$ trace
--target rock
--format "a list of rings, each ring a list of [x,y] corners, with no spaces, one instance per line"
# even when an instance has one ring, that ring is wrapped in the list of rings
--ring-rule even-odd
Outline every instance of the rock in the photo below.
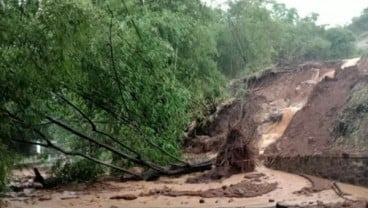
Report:
[[[68,191],[64,191],[63,194],[63,196],[59,198],[62,200],[65,200],[79,198],[79,196],[75,193],[77,192]]]
[[[256,172],[250,172],[252,173],[248,173],[244,175],[244,178],[247,179],[255,179],[260,178],[265,176],[265,174]]]
[[[143,179],[146,181],[155,181],[159,179],[161,174],[160,173],[159,171],[153,169],[149,169],[145,171],[142,174]]]
[[[110,199],[115,200],[133,200],[137,199],[137,196],[136,196],[132,194],[125,194],[127,195],[122,195],[110,197]]]
[[[35,189],[31,188],[25,188],[23,191],[23,193],[27,196],[31,196],[35,191]]]
[[[200,203],[202,204],[206,202],[205,201],[204,199],[200,199],[199,202]]]
[[[272,203],[276,201],[273,199],[269,199],[269,203]]]
[[[41,201],[45,201],[52,200],[52,197],[50,196],[45,196],[41,197],[37,200]]]
[[[277,113],[270,115],[270,116],[268,120],[273,123],[276,123],[281,121],[283,117],[283,114],[281,113]]]
[[[285,202],[277,202],[276,207],[277,208],[296,208],[296,206],[291,205]]]
[[[34,182],[32,185],[33,187],[37,189],[41,189],[44,188],[44,185],[38,182]]]

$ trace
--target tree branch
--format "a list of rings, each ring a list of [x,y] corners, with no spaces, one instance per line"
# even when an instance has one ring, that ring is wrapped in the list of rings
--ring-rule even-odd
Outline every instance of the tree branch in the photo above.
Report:
[[[59,97],[65,102],[69,105],[75,110],[90,124],[92,131],[96,132],[96,133],[100,134],[109,138],[113,141],[117,143],[126,149],[135,154],[138,158],[142,158],[140,154],[136,151],[127,145],[123,143],[118,139],[108,134],[97,129],[97,127],[93,121],[78,107],[65,97],[59,94],[56,95]]]
[[[135,22],[132,18],[131,21],[131,22],[136,32],[136,33],[138,36],[141,42],[142,40],[143,42],[143,39],[141,35],[140,31]],[[125,0],[121,0],[124,7],[128,15],[129,13],[130,15],[130,12],[125,2]]]
[[[38,134],[46,143],[47,144],[36,142],[26,140],[12,139],[12,141],[25,143],[33,145],[39,145],[47,148],[51,148],[56,150],[66,155],[73,156],[79,156],[89,160],[108,167],[113,168],[128,174],[141,178],[142,177],[132,172],[122,168],[102,161],[87,155],[83,154],[79,152],[75,152],[67,151],[58,146],[54,144],[47,138],[45,134],[44,134],[39,130],[32,127],[31,126],[31,130]],[[14,119],[18,122],[22,124],[22,128],[27,128],[27,126],[25,122],[20,118],[6,109],[0,109],[3,111],[7,113],[10,117]]]
[[[111,151],[111,152],[120,156],[137,164],[151,168],[160,172],[161,173],[165,173],[165,169],[161,167],[154,164],[141,159],[142,158],[134,158],[120,151],[109,145],[100,142],[88,136],[69,126],[49,116],[45,116],[45,118],[56,125],[73,134],[89,142]]]
[[[83,99],[88,100],[97,107],[101,108],[103,110],[107,113],[114,117],[116,119],[131,127],[132,128],[141,135],[141,136],[148,144],[157,149],[161,152],[175,160],[179,162],[184,164],[189,165],[189,163],[185,161],[184,161],[168,152],[156,144],[142,132],[137,124],[133,123],[135,122],[130,120],[129,119],[118,115],[110,109],[93,101],[94,100],[87,96],[82,94],[76,90],[68,88],[68,86],[64,86],[66,87],[74,92],[83,98]]]
[[[111,63],[111,67],[114,73],[115,79],[116,84],[117,82],[119,92],[120,94],[121,101],[122,103],[120,104],[124,105],[124,106],[126,110],[128,109],[126,103],[124,99],[123,94],[121,83],[119,79],[119,76],[117,71],[116,66],[115,60],[113,47],[112,40],[112,36],[113,18],[113,13],[109,8],[109,10],[111,14],[109,29],[109,47]]]
[[[45,138],[45,135],[40,132],[35,132],[38,134],[42,137],[43,140],[46,140],[47,144],[36,142],[25,140],[12,139],[12,141],[20,143],[23,143],[33,145],[37,145],[42,146],[46,148],[51,148],[66,155],[71,156],[78,156],[94,162],[101,165],[118,170],[128,174],[132,175],[136,177],[141,178],[141,176],[134,173],[123,168],[107,163],[87,155],[77,152],[67,151],[58,146],[57,146],[54,144],[49,140]]]

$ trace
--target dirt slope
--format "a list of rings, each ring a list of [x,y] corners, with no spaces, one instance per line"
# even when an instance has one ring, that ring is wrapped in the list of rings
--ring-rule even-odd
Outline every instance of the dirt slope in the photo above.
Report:
[[[336,74],[334,79],[328,79],[318,83],[314,88],[308,99],[307,103],[293,118],[289,125],[280,139],[266,150],[266,154],[271,155],[284,155],[288,156],[303,155],[340,155],[344,153],[354,154],[358,151],[364,153],[368,146],[363,148],[356,146],[354,143],[344,142],[348,145],[342,146],[340,141],[338,143],[339,131],[346,131],[338,128],[350,128],[345,126],[339,127],[340,121],[344,115],[349,112],[351,97],[357,92],[354,87],[368,83],[368,77],[356,65],[342,69],[340,68],[335,69]],[[365,130],[365,134],[361,134],[357,140],[364,140],[368,134]],[[362,120],[358,116],[350,119]],[[359,126],[360,129],[365,128],[364,126]],[[343,135],[347,139],[348,135]],[[344,141],[344,137],[339,139]],[[342,132],[345,134],[349,132]]]
[[[286,156],[303,155],[354,153],[358,152],[362,154],[368,153],[368,142],[363,142],[368,135],[365,127],[368,122],[362,113],[368,112],[368,95],[365,101],[362,95],[367,94],[364,90],[368,79],[368,58],[358,58],[349,60],[323,63],[307,63],[303,65],[280,67],[269,70],[258,76],[243,80],[238,80],[238,85],[243,83],[248,91],[245,99],[233,99],[217,111],[206,125],[196,128],[196,132],[186,138],[186,151],[194,153],[210,152],[217,153],[224,143],[228,134],[232,128],[237,128],[251,141],[250,145],[257,149],[260,155],[282,155]],[[348,132],[339,133],[339,125],[344,125]],[[363,111],[356,114],[354,108],[359,108]],[[348,118],[351,125],[344,123]],[[351,103],[356,100],[360,103]],[[363,143],[367,145],[362,147]]]

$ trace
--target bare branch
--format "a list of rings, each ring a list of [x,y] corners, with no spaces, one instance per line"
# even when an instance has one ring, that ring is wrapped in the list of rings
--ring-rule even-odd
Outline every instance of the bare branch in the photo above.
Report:
[[[161,167],[154,164],[141,159],[142,158],[134,158],[124,153],[109,145],[100,142],[88,136],[69,126],[49,116],[45,116],[49,121],[69,132],[91,143],[95,144],[112,152],[113,153],[118,155],[137,164],[151,168],[160,172],[161,173],[165,173],[165,169]]]
[[[109,29],[109,47],[110,53],[111,67],[114,73],[114,77],[116,84],[117,82],[119,92],[120,94],[121,101],[122,103],[120,104],[124,105],[124,106],[127,111],[128,107],[127,109],[126,103],[123,96],[123,92],[121,84],[117,70],[115,60],[113,47],[112,38],[113,16],[114,18],[113,13],[109,8],[109,10],[111,14]]]
[[[148,138],[141,130],[137,124],[127,118],[118,115],[110,109],[93,101],[91,98],[78,92],[78,90],[67,88],[70,90],[71,90],[76,93],[83,98],[83,99],[88,100],[97,107],[101,108],[103,110],[124,124],[129,126],[132,128],[141,135],[141,136],[148,144],[157,149],[166,155],[179,162],[184,164],[188,165],[188,163],[173,155],[162,148],[158,145],[153,142],[152,139]]]
[[[133,153],[139,158],[141,158],[141,155],[136,151],[127,145],[123,143],[118,139],[108,134],[97,129],[97,127],[93,121],[78,107],[70,101],[65,97],[61,95],[57,94],[60,98],[74,109],[90,124],[92,131],[96,132],[96,133],[100,134],[109,138],[113,141],[117,143],[126,149]]]
[[[79,152],[75,152],[67,151],[56,145],[52,143],[50,139],[47,138],[45,134],[44,134],[39,130],[35,128],[31,127],[31,130],[38,134],[46,144],[44,143],[35,142],[27,140],[12,139],[12,141],[25,143],[33,145],[39,145],[47,148],[51,148],[56,150],[66,155],[73,156],[79,156],[97,163],[108,167],[113,168],[128,174],[141,178],[142,177],[130,171],[126,170],[122,168],[102,161],[87,155],[83,154]],[[3,111],[7,113],[11,118],[15,120],[19,123],[23,124],[22,128],[27,128],[27,126],[25,122],[20,118],[6,109],[0,109]]]
[[[123,168],[107,163],[87,155],[77,152],[67,151],[58,146],[57,146],[50,141],[51,140],[46,139],[45,135],[40,132],[35,132],[37,133],[41,136],[43,140],[46,140],[47,144],[43,143],[36,142],[25,140],[12,139],[12,141],[22,143],[42,146],[46,148],[51,148],[66,155],[71,156],[78,156],[94,162],[101,165],[118,170],[128,174],[132,175],[136,177],[141,178],[141,176],[134,173]]]

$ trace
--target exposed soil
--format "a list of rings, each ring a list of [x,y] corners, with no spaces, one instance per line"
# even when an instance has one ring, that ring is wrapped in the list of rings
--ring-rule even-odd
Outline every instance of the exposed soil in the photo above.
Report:
[[[338,116],[343,111],[351,88],[359,81],[358,70],[354,69],[348,70],[339,70],[336,74],[336,80],[321,82],[315,87],[308,101],[307,105],[294,116],[291,123],[286,130],[281,138],[273,145],[266,150],[267,154],[290,155],[306,155],[321,154],[329,151],[334,144],[334,138],[332,132],[331,132]]]
[[[174,197],[183,196],[196,196],[204,198],[211,198],[230,197],[237,198],[256,197],[261,196],[270,192],[276,189],[278,183],[256,183],[248,180],[244,180],[236,184],[232,184],[229,186],[225,185],[219,188],[197,191],[185,190],[187,191],[176,191],[166,187],[163,189],[153,189],[146,193],[143,193],[139,196],[150,196],[161,195]]]

